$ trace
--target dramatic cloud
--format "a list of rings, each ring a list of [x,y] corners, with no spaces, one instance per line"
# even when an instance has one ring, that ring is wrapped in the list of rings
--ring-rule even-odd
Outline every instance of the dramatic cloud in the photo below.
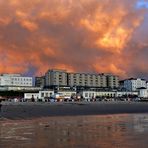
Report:
[[[130,0],[119,1],[121,0],[43,0],[0,0],[0,73],[20,73],[37,75],[45,73],[50,68],[68,69],[69,71],[103,72],[112,73],[122,76],[120,77],[135,76],[147,76],[147,57],[148,41],[147,39],[148,35],[146,30],[148,14],[147,9],[147,1]]]

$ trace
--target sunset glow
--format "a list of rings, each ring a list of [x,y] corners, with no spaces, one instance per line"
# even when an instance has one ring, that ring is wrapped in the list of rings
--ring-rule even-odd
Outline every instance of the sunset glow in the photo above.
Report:
[[[98,0],[31,0],[0,0],[0,73],[21,73],[29,75],[39,75],[46,72],[49,69],[53,68],[66,69],[70,71],[89,72],[97,72],[102,73],[104,72],[116,74],[122,77],[133,76],[142,76],[147,77],[148,72],[147,68],[148,40],[148,32],[146,28],[148,21],[148,12],[147,5],[148,1],[130,0]]]

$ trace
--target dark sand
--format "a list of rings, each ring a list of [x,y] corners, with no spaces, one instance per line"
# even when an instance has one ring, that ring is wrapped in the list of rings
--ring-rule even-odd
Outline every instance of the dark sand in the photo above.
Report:
[[[35,102],[35,103],[28,102],[18,103],[11,103],[3,102],[1,114],[2,118],[15,119],[27,119],[35,117],[36,118],[40,117],[57,116],[62,116],[91,115],[110,114],[114,114],[133,113],[148,113],[148,103],[146,102],[79,102],[63,103],[65,102],[53,103],[48,103],[44,102],[40,103]]]

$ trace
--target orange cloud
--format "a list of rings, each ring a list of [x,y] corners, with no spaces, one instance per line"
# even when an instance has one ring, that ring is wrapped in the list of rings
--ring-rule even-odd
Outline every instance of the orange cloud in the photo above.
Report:
[[[98,9],[93,16],[90,16],[90,14],[87,18],[83,19],[80,20],[80,24],[90,31],[95,33],[97,37],[96,38],[95,44],[99,47],[97,48],[102,48],[110,52],[114,52],[119,53],[125,48],[129,40],[130,40],[135,29],[137,27],[140,25],[142,20],[140,16],[131,21],[127,21],[126,18],[131,14],[129,14],[129,10],[121,5],[122,6],[119,5],[118,7],[111,11],[110,15],[107,10],[107,13],[106,10],[102,11],[102,9]],[[129,22],[131,26],[129,27],[126,26]]]
[[[1,0],[0,5],[0,50],[1,54],[0,63],[0,72],[18,72],[34,74],[44,73],[50,68],[67,69],[71,71],[75,71],[98,72],[102,73],[104,72],[117,74],[123,77],[129,76],[135,73],[139,73],[141,68],[146,74],[144,67],[145,60],[142,64],[141,59],[145,59],[147,44],[144,44],[147,40],[145,36],[141,36],[145,38],[145,42],[137,35],[139,35],[138,30],[142,26],[146,12],[140,9],[135,9],[135,7],[137,0],[131,0],[130,2],[127,0],[122,1],[114,0],[78,0],[80,1],[72,0],[29,0],[24,1],[16,0]],[[139,55],[138,59],[136,62],[136,56]],[[143,65],[140,69],[140,63]],[[133,66],[135,62],[137,66]]]
[[[5,18],[0,18],[0,25],[4,25],[4,26],[8,25],[11,21],[12,20],[8,17],[3,17]]]
[[[29,30],[30,31],[36,31],[38,29],[38,25],[35,23],[31,21],[27,20],[25,20],[21,21],[22,28],[23,27]]]

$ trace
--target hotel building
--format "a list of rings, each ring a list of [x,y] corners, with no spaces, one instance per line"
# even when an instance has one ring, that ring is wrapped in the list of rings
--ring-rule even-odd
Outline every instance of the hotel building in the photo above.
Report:
[[[108,74],[106,75],[107,79],[107,86],[110,88],[118,88],[119,86],[119,77],[111,74]]]
[[[67,86],[67,72],[64,70],[48,70],[45,75],[45,85],[46,87],[51,86]]]
[[[75,86],[90,87],[101,87],[99,88],[105,87],[103,88],[107,87],[107,79],[105,75],[103,74],[97,74],[81,73],[68,73],[68,86],[72,87]]]
[[[119,80],[118,76],[113,75],[109,74],[105,74],[87,73],[70,73],[65,70],[58,70],[54,69],[56,70],[48,70],[45,75],[45,87],[53,87],[57,86],[62,87],[80,87],[97,88],[118,88],[119,86]]]

